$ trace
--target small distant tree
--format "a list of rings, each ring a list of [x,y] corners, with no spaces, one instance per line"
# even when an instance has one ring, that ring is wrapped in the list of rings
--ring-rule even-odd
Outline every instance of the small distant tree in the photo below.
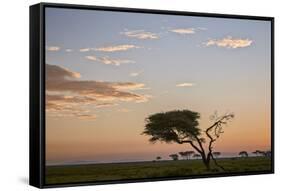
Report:
[[[248,155],[247,151],[241,151],[240,153],[239,151],[239,156],[244,157],[248,157]]]
[[[196,159],[198,159],[202,156],[199,154],[195,154],[192,156]]]
[[[192,151],[186,151],[187,155],[187,159],[191,159],[192,155],[196,152]]]
[[[221,152],[213,152],[214,157],[218,158],[221,154]]]
[[[187,159],[187,153],[185,152],[179,152],[179,154],[183,159]]]
[[[182,158],[187,160],[191,158],[191,156],[196,152],[192,151],[186,151],[184,152],[179,152],[179,153]]]
[[[271,151],[260,151],[258,152],[259,156],[270,157],[271,157]]]
[[[257,150],[251,153],[255,154],[254,155],[258,156],[258,154]]]
[[[160,156],[157,156],[156,159],[158,161],[162,159]]]
[[[263,156],[264,152],[260,150],[255,150],[257,151],[251,152],[257,156]]]
[[[176,161],[176,159],[177,161],[179,156],[176,154],[172,154],[168,156],[171,158],[172,158],[172,160]]]
[[[265,151],[264,154],[265,157],[271,157],[271,151]]]

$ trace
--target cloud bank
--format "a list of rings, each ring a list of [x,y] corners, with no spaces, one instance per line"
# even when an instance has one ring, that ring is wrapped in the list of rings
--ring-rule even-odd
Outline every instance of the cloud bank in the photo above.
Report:
[[[60,116],[74,116],[81,119],[93,120],[96,119],[96,115],[92,113],[92,112],[85,108],[90,105],[99,108],[117,105],[119,101],[120,102],[133,102],[137,103],[144,102],[148,101],[149,97],[148,95],[133,93],[132,91],[140,89],[145,87],[145,85],[141,83],[125,82],[108,82],[89,80],[80,80],[80,74],[63,67],[55,65],[46,64],[46,110],[50,115],[59,117]]]

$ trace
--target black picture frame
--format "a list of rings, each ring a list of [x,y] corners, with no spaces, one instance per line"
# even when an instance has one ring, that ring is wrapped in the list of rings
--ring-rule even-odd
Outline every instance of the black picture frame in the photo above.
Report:
[[[30,133],[29,146],[30,150],[29,157],[29,184],[39,188],[47,188],[73,186],[94,185],[106,184],[125,183],[156,181],[201,178],[236,176],[246,175],[269,174],[274,173],[274,18],[272,17],[251,16],[245,15],[218,14],[210,13],[200,13],[192,12],[174,11],[162,10],[142,9],[114,7],[93,6],[83,5],[61,4],[47,3],[41,3],[30,6],[30,86]],[[271,159],[271,171],[266,171],[243,172],[235,173],[227,173],[213,174],[195,175],[184,177],[150,178],[143,179],[110,181],[90,182],[69,183],[50,185],[45,184],[45,117],[45,39],[45,7],[77,9],[82,10],[92,10],[113,11],[122,12],[145,13],[173,15],[194,16],[205,17],[228,18],[269,21],[271,22],[271,102],[271,150],[272,154]]]

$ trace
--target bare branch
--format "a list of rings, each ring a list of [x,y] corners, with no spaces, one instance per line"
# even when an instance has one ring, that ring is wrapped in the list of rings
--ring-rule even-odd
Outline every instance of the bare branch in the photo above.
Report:
[[[222,129],[222,125],[226,125],[228,120],[234,118],[234,114],[226,114],[220,117],[217,117],[217,119],[215,123],[208,128],[207,128],[205,132],[208,138],[210,139],[208,147],[209,153],[208,151],[207,160],[208,161],[212,158],[214,160],[215,164],[217,163],[212,154],[213,144],[219,137],[223,132]],[[215,136],[214,138],[211,133],[213,130],[213,132]]]

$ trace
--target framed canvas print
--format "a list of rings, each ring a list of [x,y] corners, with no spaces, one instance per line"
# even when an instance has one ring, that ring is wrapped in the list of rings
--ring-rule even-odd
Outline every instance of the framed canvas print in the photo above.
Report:
[[[270,17],[231,15],[123,8],[41,3],[30,7],[30,184],[41,188],[96,184],[120,183],[244,175],[265,174],[274,173],[274,19]]]

